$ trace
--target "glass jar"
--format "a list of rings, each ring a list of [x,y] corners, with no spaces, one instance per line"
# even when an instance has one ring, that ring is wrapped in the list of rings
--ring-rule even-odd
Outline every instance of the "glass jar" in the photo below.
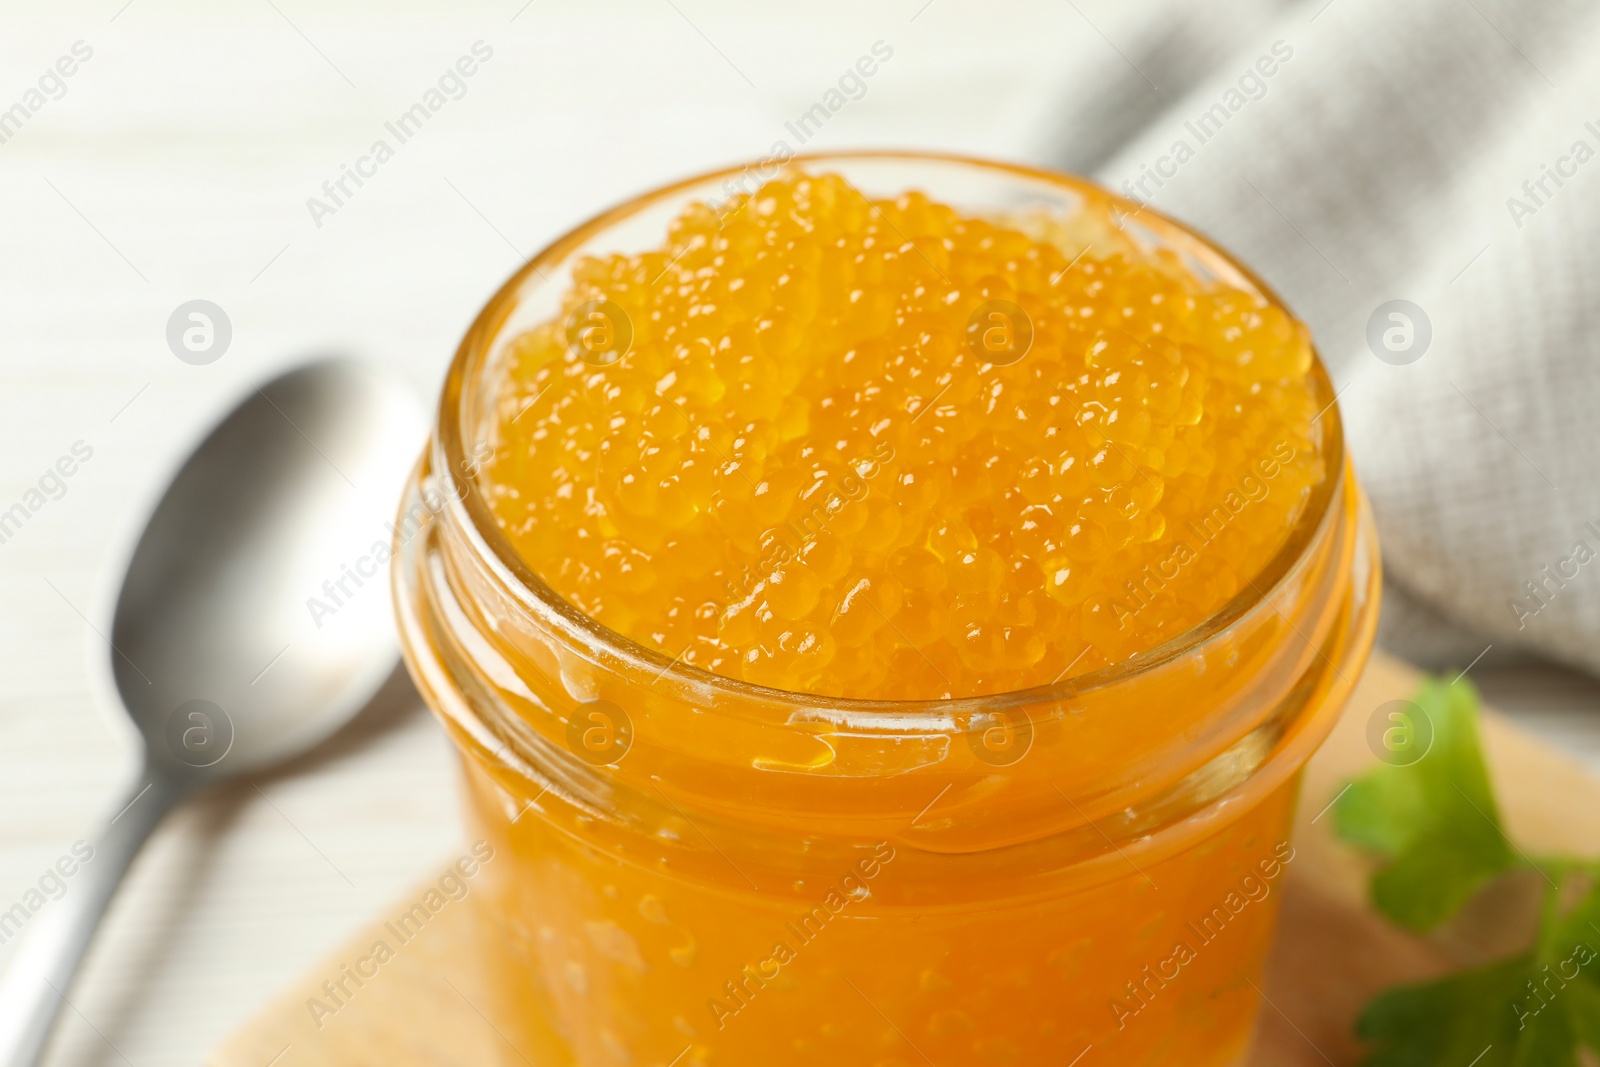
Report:
[[[1371,645],[1378,601],[1379,566],[1368,511],[1345,454],[1334,392],[1320,363],[1313,369],[1326,470],[1280,552],[1237,597],[1192,631],[1114,666],[1021,692],[952,700],[893,702],[823,698],[728,680],[670,660],[599,625],[560,597],[518,557],[496,523],[478,482],[508,340],[554,315],[580,256],[655,247],[682,206],[751,191],[777,171],[777,160],[681,182],[606,212],[535,255],[489,302],[465,336],[447,377],[434,433],[404,500],[396,530],[396,603],[408,667],[461,751],[472,837],[488,840],[497,857],[484,867],[482,963],[496,1002],[482,1006],[523,1061],[551,1065],[1028,1064],[1230,1064],[1242,1055],[1257,1008],[1259,975],[1293,848],[1288,839],[1301,768],[1331,728]],[[1120,206],[1123,230],[1144,248],[1172,250],[1195,271],[1278,302],[1246,269],[1181,225],[1064,175],[951,157],[862,153],[794,160],[842,176],[872,197],[916,189],[971,214],[1074,217],[1087,201]]]

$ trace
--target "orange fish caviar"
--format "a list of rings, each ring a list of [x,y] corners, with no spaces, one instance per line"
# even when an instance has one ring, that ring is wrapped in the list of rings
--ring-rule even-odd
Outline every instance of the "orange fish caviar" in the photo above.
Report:
[[[1309,339],[1302,325],[1261,296],[1199,273],[1174,251],[1146,251],[1120,230],[1109,203],[1088,202],[1076,220],[977,218],[915,192],[872,201],[839,176],[794,170],[717,210],[699,202],[681,212],[659,250],[578,261],[561,314],[511,341],[482,480],[496,517],[525,561],[571,603],[609,627],[668,656],[733,679],[836,697],[919,699],[1010,692],[1114,664],[1184,633],[1233,599],[1284,544],[1312,489],[1326,478]]]

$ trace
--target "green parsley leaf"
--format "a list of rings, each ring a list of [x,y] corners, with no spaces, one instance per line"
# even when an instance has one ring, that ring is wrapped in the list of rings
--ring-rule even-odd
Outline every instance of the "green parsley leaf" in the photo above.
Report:
[[[1600,866],[1570,859],[1525,860],[1505,837],[1484,764],[1477,723],[1477,695],[1470,685],[1430,680],[1419,690],[1409,719],[1394,724],[1420,738],[1431,730],[1431,748],[1410,766],[1381,766],[1353,782],[1335,803],[1339,835],[1385,859],[1370,886],[1375,906],[1395,922],[1416,932],[1431,929],[1457,912],[1483,885],[1509,869],[1532,867],[1548,882],[1536,942],[1527,952],[1432,982],[1387,990],[1368,1003],[1355,1030],[1373,1049],[1364,1067],[1579,1067],[1579,1049],[1600,1054],[1600,892]],[[1571,889],[1574,876],[1587,880],[1587,891],[1565,911],[1560,883]]]
[[[1441,1063],[1493,1067],[1511,1063],[1519,1031],[1517,1018],[1509,1008],[1533,972],[1533,956],[1528,954],[1486,968],[1453,974],[1436,982],[1387,989],[1369,1003],[1356,1023],[1356,1034],[1376,1049],[1364,1062],[1364,1067],[1435,1067]]]
[[[1468,681],[1449,684],[1429,678],[1413,699],[1425,721],[1407,725],[1421,730],[1431,726],[1432,745],[1423,757],[1408,766],[1381,766],[1356,779],[1335,805],[1336,829],[1342,837],[1388,860],[1371,882],[1374,907],[1399,925],[1417,932],[1433,929],[1458,911],[1486,882],[1517,865],[1517,858],[1502,830],[1484,764],[1477,726],[1478,696]]]
[[[1387,990],[1371,1001],[1356,1024],[1357,1034],[1375,1048],[1363,1067],[1433,1067],[1442,1063],[1474,1067],[1578,1067],[1577,1051],[1581,1046],[1600,1053],[1600,932],[1600,890],[1593,890],[1565,917],[1548,917],[1537,950],[1481,968],[1460,972],[1435,982]]]

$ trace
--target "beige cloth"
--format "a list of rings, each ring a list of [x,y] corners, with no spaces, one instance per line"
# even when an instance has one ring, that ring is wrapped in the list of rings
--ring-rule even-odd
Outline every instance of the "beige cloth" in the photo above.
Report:
[[[1097,177],[1207,231],[1262,273],[1310,325],[1339,385],[1350,448],[1375,509],[1390,587],[1382,640],[1425,664],[1464,666],[1493,642],[1496,654],[1521,648],[1597,672],[1600,662],[1600,436],[1594,431],[1600,402],[1600,157],[1600,73],[1591,59],[1600,43],[1600,12],[1581,2],[1496,4],[1483,0],[1337,0],[1320,2],[1287,9],[1148,122],[1098,169]],[[1369,321],[1380,306],[1397,298],[1418,306],[1433,335],[1426,351],[1388,352],[1380,336],[1399,321],[1381,315],[1376,346],[1368,344]],[[1169,49],[1193,29],[1172,19]],[[1173,161],[1180,140],[1194,151],[1181,165]],[[1174,175],[1158,184],[1149,175],[1157,166]]]

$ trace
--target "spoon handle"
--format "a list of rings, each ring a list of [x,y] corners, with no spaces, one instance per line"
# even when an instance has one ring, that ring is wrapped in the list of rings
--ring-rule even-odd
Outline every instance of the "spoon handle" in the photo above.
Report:
[[[184,792],[180,783],[168,774],[147,767],[130,789],[120,809],[92,842],[92,855],[68,883],[67,892],[31,921],[25,937],[0,982],[0,1067],[34,1067],[48,1039],[72,981],[105,910],[136,854],[157,824]]]

